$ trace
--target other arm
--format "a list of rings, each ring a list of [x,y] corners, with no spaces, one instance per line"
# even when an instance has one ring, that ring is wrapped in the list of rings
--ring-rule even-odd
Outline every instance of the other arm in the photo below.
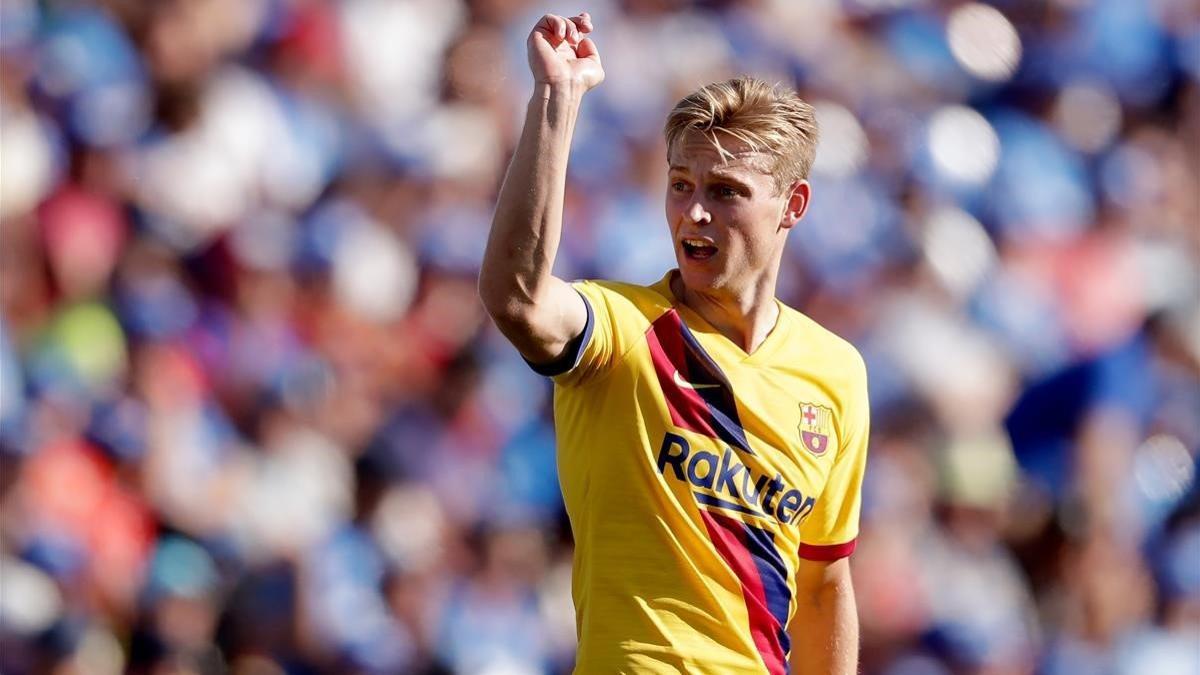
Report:
[[[791,640],[790,668],[797,675],[852,675],[857,672],[859,637],[857,613],[848,557],[831,562],[813,561],[801,559],[796,574],[796,610],[788,629]]]
[[[584,13],[569,20],[555,15],[545,15],[530,34],[527,44],[530,66],[535,78],[535,91],[528,105],[524,128],[501,189],[479,278],[479,293],[484,306],[500,330],[527,360],[536,363],[548,363],[560,356],[585,327],[587,314],[583,299],[567,283],[551,274],[560,238],[568,156],[574,127],[584,93],[604,79],[595,43],[581,35],[592,31],[590,18]]]

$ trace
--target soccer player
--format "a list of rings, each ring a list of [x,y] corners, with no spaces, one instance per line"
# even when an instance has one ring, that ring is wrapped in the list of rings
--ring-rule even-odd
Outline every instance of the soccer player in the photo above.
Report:
[[[480,278],[480,297],[499,328],[536,370],[553,378],[560,484],[576,540],[572,592],[577,611],[578,673],[784,673],[849,674],[856,670],[858,626],[847,557],[855,548],[868,434],[867,373],[854,347],[774,298],[785,239],[805,214],[812,189],[805,179],[815,153],[817,130],[812,108],[794,94],[746,77],[709,85],[682,99],[666,120],[669,175],[665,210],[678,266],[650,287],[606,281],[564,282],[550,273],[559,243],[569,146],[582,97],[605,77],[587,13],[572,17],[544,16],[527,37],[528,58],[536,83],[522,134],[500,193]]]

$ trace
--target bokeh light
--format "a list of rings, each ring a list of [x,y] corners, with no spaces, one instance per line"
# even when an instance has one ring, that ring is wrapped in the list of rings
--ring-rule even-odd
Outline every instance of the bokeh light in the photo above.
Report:
[[[1093,153],[1102,150],[1115,138],[1121,127],[1122,115],[1120,103],[1112,89],[1100,81],[1080,81],[1070,83],[1060,91],[1054,107],[1054,122],[1059,133],[1079,150]]]
[[[968,297],[979,284],[995,262],[996,256],[995,247],[981,224],[973,216],[958,208],[951,206],[941,206],[927,217],[922,235],[922,243],[927,261],[947,290],[960,299]]]
[[[978,112],[968,107],[955,105],[942,108],[933,115],[928,126],[928,143],[932,157],[938,170],[951,181],[968,184],[981,184],[987,181],[995,171],[1000,153],[1000,141],[990,123]]]
[[[365,317],[377,321],[385,322],[399,317],[406,311],[414,295],[417,278],[415,262],[407,247],[393,233],[367,220],[347,230],[338,245],[334,257],[334,286],[342,302]]]
[[[45,128],[35,116],[27,112],[14,112],[0,116],[0,170],[3,174],[3,179],[0,183],[0,216],[9,217],[28,212],[53,186],[55,168],[53,148]]]
[[[860,123],[853,113],[842,105],[828,101],[813,102],[820,131],[820,142],[812,169],[816,173],[836,177],[844,177],[852,175],[865,165],[868,155],[868,139]]]
[[[1172,503],[1186,493],[1191,487],[1195,479],[1196,463],[1188,449],[1178,438],[1168,435],[1160,434],[1151,437],[1139,446],[1135,453],[1136,459],[1135,479],[1139,488],[1146,497],[1154,501]]]
[[[20,634],[32,636],[46,630],[58,619],[63,609],[63,598],[52,578],[34,566],[6,555],[0,558],[0,613],[3,617],[3,626]]]
[[[1020,38],[1013,24],[996,8],[978,3],[968,3],[955,8],[950,15],[946,26],[947,39],[955,59],[970,74],[984,80],[998,82],[1008,80],[1015,72],[1020,62],[1022,50]]]

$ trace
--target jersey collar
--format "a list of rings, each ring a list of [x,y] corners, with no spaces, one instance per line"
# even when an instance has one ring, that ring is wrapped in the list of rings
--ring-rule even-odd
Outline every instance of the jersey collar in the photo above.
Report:
[[[742,347],[722,334],[699,314],[684,304],[681,298],[676,297],[671,288],[671,278],[679,273],[677,269],[671,269],[656,283],[650,287],[664,297],[679,314],[685,325],[695,334],[702,337],[711,349],[715,346],[726,356],[738,362],[753,365],[767,363],[786,341],[791,325],[790,309],[776,297],[775,301],[779,310],[776,323],[763,342],[754,352],[747,354]]]

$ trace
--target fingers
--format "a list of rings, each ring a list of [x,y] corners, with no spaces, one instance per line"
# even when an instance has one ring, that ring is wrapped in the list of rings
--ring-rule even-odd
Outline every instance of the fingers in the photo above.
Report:
[[[581,12],[578,16],[571,17],[570,21],[575,25],[579,32],[584,34],[592,32],[593,26],[590,15],[586,12]]]
[[[548,14],[543,16],[535,27],[535,31],[544,33],[546,37],[553,38],[550,43],[555,44],[565,41],[573,47],[579,45],[583,34],[590,33],[593,28],[590,16],[586,11],[568,19],[558,15]]]
[[[560,41],[566,38],[568,22],[563,17],[556,15],[548,14],[543,16],[534,29],[540,31],[556,38]]]

